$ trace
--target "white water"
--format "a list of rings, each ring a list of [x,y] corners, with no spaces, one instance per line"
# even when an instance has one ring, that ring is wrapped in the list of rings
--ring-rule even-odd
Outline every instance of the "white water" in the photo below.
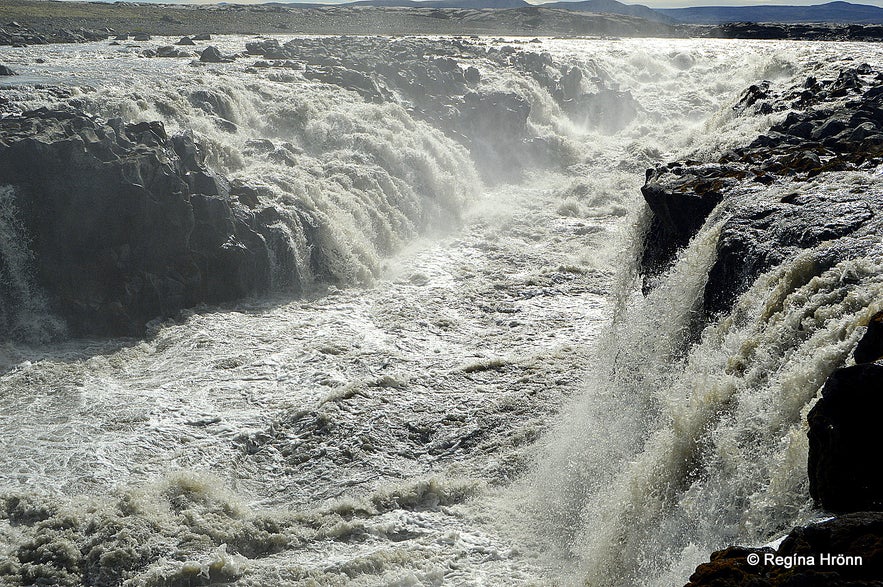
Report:
[[[366,104],[357,94],[303,79],[297,71],[244,71],[246,62],[193,68],[188,59],[148,60],[103,44],[3,50],[2,60],[36,78],[70,84],[74,96],[104,116],[164,121],[170,131],[190,131],[207,148],[209,165],[227,176],[266,186],[280,210],[308,212],[326,228],[317,267],[304,263],[298,276],[308,295],[292,300],[288,292],[223,309],[207,308],[163,325],[146,341],[74,341],[52,345],[5,343],[1,348],[0,485],[9,495],[0,529],[0,552],[17,553],[24,566],[0,566],[6,577],[46,576],[75,585],[82,572],[57,561],[110,559],[105,584],[168,585],[206,577],[249,585],[292,584],[432,585],[449,584],[678,584],[714,549],[735,541],[758,542],[811,515],[805,485],[805,412],[826,373],[845,357],[861,332],[855,327],[880,298],[879,266],[863,258],[810,277],[812,264],[802,257],[773,272],[742,297],[734,314],[706,331],[698,345],[686,353],[683,337],[713,254],[715,223],[711,221],[651,296],[640,299],[631,270],[644,167],[669,158],[710,155],[753,138],[778,116],[737,118],[730,107],[742,89],[763,78],[782,85],[830,70],[848,55],[879,64],[879,49],[866,45],[634,40],[626,41],[546,41],[526,49],[551,52],[556,68],[578,65],[611,87],[631,90],[643,111],[612,136],[571,121],[535,80],[476,56],[463,59],[481,69],[483,89],[513,90],[531,101],[531,133],[561,142],[562,166],[528,173],[511,185],[483,186],[466,150],[442,129],[410,117],[405,104]],[[19,104],[33,107],[56,101],[49,91],[15,89]],[[223,98],[210,105],[187,97],[205,87]],[[224,52],[241,51],[245,38],[219,39]],[[270,139],[275,161],[248,141]],[[305,249],[292,213],[292,246]],[[218,107],[235,128],[218,125]],[[56,571],[36,565],[54,559]]]

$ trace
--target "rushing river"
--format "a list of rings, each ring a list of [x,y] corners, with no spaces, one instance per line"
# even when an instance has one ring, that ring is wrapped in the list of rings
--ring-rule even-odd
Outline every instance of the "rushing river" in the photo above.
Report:
[[[27,276],[28,255],[11,209],[0,198],[0,254],[16,261],[17,286],[29,292],[19,318],[35,330],[29,340],[0,343],[0,555],[0,574],[9,583],[117,585],[352,585],[679,584],[711,550],[739,540],[756,544],[813,515],[805,485],[806,442],[801,415],[828,371],[854,341],[826,323],[792,341],[788,311],[848,317],[880,292],[873,279],[849,303],[822,296],[824,280],[762,325],[745,319],[719,325],[683,357],[683,341],[714,250],[714,218],[647,299],[641,297],[634,266],[644,219],[640,190],[646,168],[670,159],[713,157],[732,145],[744,144],[786,113],[742,117],[733,107],[745,87],[764,79],[781,88],[832,72],[848,59],[883,64],[882,50],[871,45],[703,40],[470,40],[373,38],[375,46],[404,46],[397,68],[406,77],[422,65],[413,48],[438,51],[481,73],[475,92],[515,94],[531,106],[523,145],[542,140],[544,157],[491,132],[488,152],[467,144],[429,97],[406,97],[393,88],[377,100],[309,75],[308,66],[252,67],[255,57],[199,66],[189,57],[144,59],[141,48],[175,42],[2,48],[0,60],[23,74],[3,90],[11,110],[69,103],[103,118],[164,121],[167,131],[192,133],[216,173],[263,187],[265,201],[293,218],[318,217],[327,231],[310,245],[291,224],[291,243],[304,259],[295,286],[282,278],[271,296],[226,307],[201,307],[166,322],[154,322],[145,340],[60,340]],[[533,70],[502,64],[508,49],[544,56],[543,75],[562,77],[579,67],[582,92],[631,100],[633,109],[612,104],[584,115],[552,96]],[[309,55],[324,54],[347,68],[359,54],[359,39],[308,38]],[[766,376],[736,380],[727,366],[746,344],[764,347]],[[793,269],[785,267],[745,294],[736,311],[749,315]],[[227,37],[211,41],[225,53],[241,52],[249,38]],[[713,416],[735,398],[745,401],[725,418]],[[876,268],[857,263],[855,271],[876,275]]]

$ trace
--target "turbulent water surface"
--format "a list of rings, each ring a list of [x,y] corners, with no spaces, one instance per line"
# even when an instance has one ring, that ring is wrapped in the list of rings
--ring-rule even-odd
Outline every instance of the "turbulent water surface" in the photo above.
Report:
[[[667,159],[709,157],[749,140],[785,114],[741,116],[732,108],[744,87],[763,79],[783,87],[832,72],[848,59],[883,63],[880,49],[866,45],[692,40],[541,40],[533,43],[472,38],[467,50],[449,38],[371,39],[378,47],[406,43],[445,53],[482,73],[475,91],[514,93],[531,105],[524,142],[508,146],[505,132],[489,133],[490,152],[464,139],[443,114],[393,89],[377,100],[309,75],[303,67],[249,68],[255,59],[196,66],[191,58],[145,59],[135,47],[100,44],[1,50],[0,59],[24,74],[5,90],[14,110],[73,103],[99,117],[163,121],[168,131],[193,133],[214,172],[264,188],[264,199],[288,215],[292,245],[305,260],[294,279],[281,276],[272,296],[229,307],[204,307],[152,327],[146,340],[58,340],[40,345],[41,334],[58,328],[28,272],[29,253],[8,192],[0,187],[0,275],[23,301],[16,324],[37,334],[0,345],[0,487],[5,493],[0,538],[1,574],[12,584],[44,579],[59,584],[185,585],[224,582],[240,585],[677,584],[712,550],[734,541],[760,543],[813,514],[806,491],[803,416],[825,376],[855,344],[855,318],[881,297],[880,266],[861,258],[810,279],[808,261],[797,258],[761,279],[691,350],[683,342],[713,254],[718,218],[714,216],[649,297],[640,297],[633,269],[643,221],[639,190],[645,168]],[[507,48],[548,56],[543,68],[554,78],[580,67],[582,91],[629,91],[636,109],[567,110],[530,72],[487,55]],[[304,38],[346,66],[360,40]],[[225,53],[242,51],[247,38],[227,37],[214,41]],[[406,77],[421,61],[412,56],[395,64]],[[312,222],[322,230],[308,244],[300,229]],[[553,145],[539,158],[527,146]],[[844,273],[864,278],[844,286]]]

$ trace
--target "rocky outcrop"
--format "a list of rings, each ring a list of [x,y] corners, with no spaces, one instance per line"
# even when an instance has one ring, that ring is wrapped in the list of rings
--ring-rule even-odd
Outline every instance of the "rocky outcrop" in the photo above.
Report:
[[[883,366],[875,364],[863,364],[837,370],[827,380],[820,399],[809,414],[809,453],[808,470],[811,495],[822,508],[834,512],[883,510],[883,470],[878,465],[879,454],[883,447],[883,429],[879,425],[879,418],[883,410]]]
[[[883,26],[872,24],[837,24],[777,23],[733,22],[710,27],[696,27],[691,34],[704,36],[739,39],[782,39],[828,41],[883,41]]]
[[[879,425],[879,417],[883,410],[883,365],[868,362],[835,370],[827,379],[820,398],[808,415],[809,439],[808,472],[810,493],[818,505],[829,512],[842,514],[825,522],[794,528],[776,549],[733,546],[712,554],[709,562],[698,566],[686,587],[740,587],[746,585],[769,587],[805,585],[858,586],[878,585],[883,575],[883,473],[879,466],[879,455],[883,449],[883,432]],[[881,320],[883,312],[872,317],[856,352],[856,361],[878,359],[881,347]]]
[[[215,176],[203,166],[198,146],[187,136],[168,137],[161,123],[124,124],[119,120],[99,121],[74,112],[43,110],[0,119],[0,185],[11,186],[21,226],[29,238],[35,265],[32,269],[37,285],[46,292],[51,310],[64,319],[73,335],[140,335],[152,318],[174,315],[177,311],[203,302],[219,303],[269,291],[274,282],[273,264],[294,266],[293,257],[280,233],[276,211],[242,205],[223,178]]]
[[[712,554],[709,562],[699,565],[686,587],[778,587],[805,585],[853,587],[879,585],[883,572],[883,473],[879,466],[879,455],[883,449],[883,432],[879,425],[879,416],[883,411],[883,364],[865,363],[839,369],[830,375],[822,391],[822,396],[808,415],[809,439],[808,471],[810,492],[816,503],[824,509],[841,515],[823,522],[793,529],[777,548],[753,548],[733,546]],[[880,346],[880,321],[883,312],[873,317],[857,351],[857,359],[877,356]]]
[[[781,122],[747,146],[725,153],[717,162],[676,162],[650,171],[642,191],[652,213],[641,264],[646,287],[652,287],[654,277],[667,268],[680,248],[686,245],[716,208],[728,218],[723,224],[717,246],[717,258],[710,271],[702,305],[708,317],[728,310],[734,301],[758,276],[799,251],[813,248],[824,242],[830,245],[817,261],[822,264],[830,264],[868,250],[873,240],[865,238],[880,232],[883,222],[875,212],[883,203],[883,192],[851,189],[843,172],[870,170],[883,162],[883,76],[865,66],[843,71],[836,79],[820,81],[810,77],[803,85],[778,93],[771,92],[767,83],[751,87],[734,106],[738,115],[766,114],[791,108],[792,112]],[[825,182],[812,181],[821,174],[826,174]]]
[[[854,359],[857,364],[874,362],[883,359],[883,312],[879,312],[870,318],[867,327],[866,333],[859,342],[854,352]]]
[[[874,363],[882,355],[881,321],[883,317],[882,311],[873,316],[854,354],[856,365],[840,369],[831,374],[823,387],[822,396],[808,415],[809,431],[808,471],[811,495],[818,505],[830,512],[883,511],[883,470],[878,465],[878,456],[883,449],[883,429],[879,425],[879,416],[883,411],[883,365]]]
[[[690,578],[686,587],[783,587],[787,586],[864,587],[879,585],[883,572],[883,512],[869,512],[850,514],[821,523],[794,529],[782,542],[777,549],[765,548],[730,547],[712,554],[710,561],[699,566]]]
[[[76,43],[97,41],[106,39],[113,31],[107,28],[97,29],[92,29],[81,27],[76,28],[72,27],[68,28],[61,26],[40,27],[39,31],[32,27],[14,22],[10,22],[0,27],[0,45],[7,45],[15,47],[25,47],[31,45],[40,45],[50,43]]]

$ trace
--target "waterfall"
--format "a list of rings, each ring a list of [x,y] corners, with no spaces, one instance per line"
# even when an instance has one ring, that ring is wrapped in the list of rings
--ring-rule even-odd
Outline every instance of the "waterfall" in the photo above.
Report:
[[[17,205],[13,186],[0,186],[0,326],[4,331],[4,337],[19,339],[32,343],[44,343],[64,335],[65,328],[63,323],[51,314],[45,293],[36,284],[34,273],[35,259],[30,246],[30,238],[21,222]]]
[[[827,376],[847,360],[871,315],[880,310],[883,297],[883,264],[877,254],[850,258],[832,265],[821,260],[829,244],[801,252],[761,277],[739,298],[731,312],[710,323],[692,343],[691,329],[715,251],[721,220],[716,212],[646,299],[626,287],[616,316],[594,358],[595,368],[582,393],[564,412],[561,425],[548,437],[532,481],[534,515],[563,555],[572,560],[574,580],[593,585],[672,585],[683,581],[709,553],[732,543],[763,544],[779,533],[814,517],[806,477],[806,416]]]

